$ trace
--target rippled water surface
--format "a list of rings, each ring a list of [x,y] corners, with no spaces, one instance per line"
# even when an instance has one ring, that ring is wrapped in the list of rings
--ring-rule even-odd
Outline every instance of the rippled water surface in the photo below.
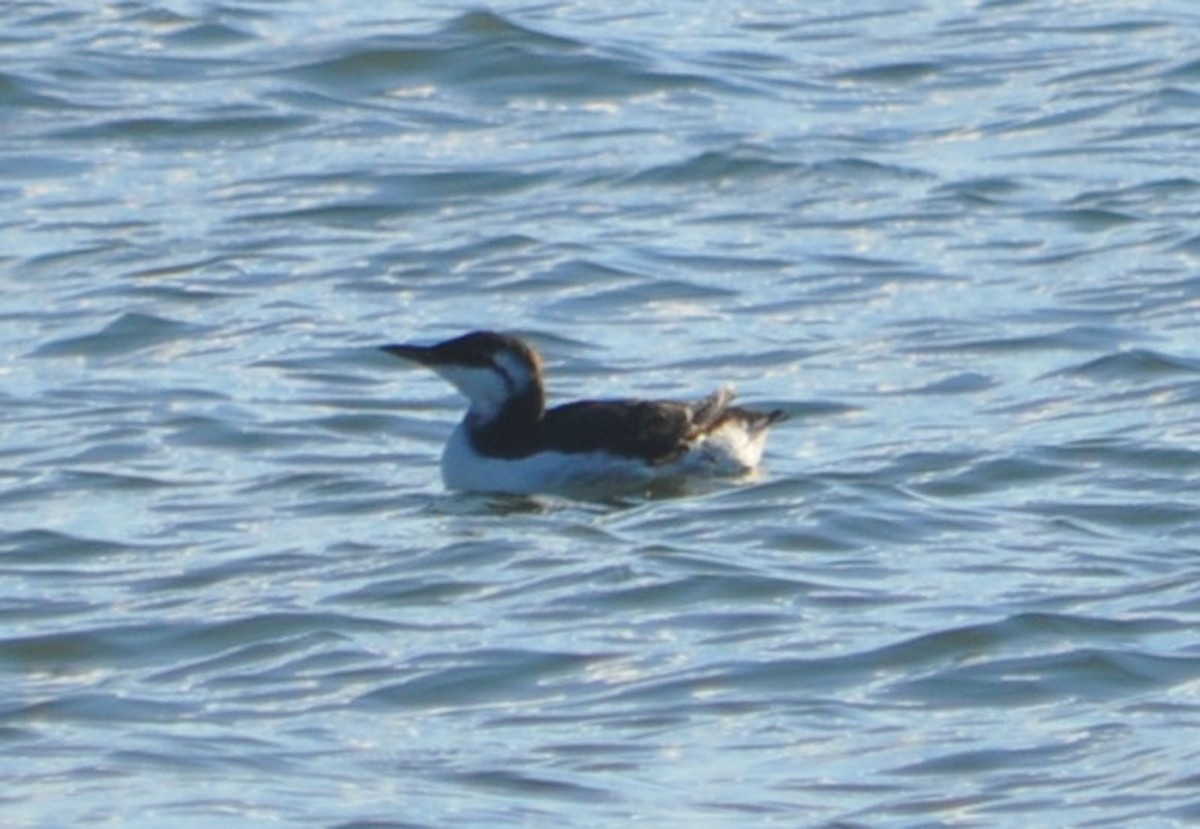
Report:
[[[1200,17],[1191,2],[976,2],[497,4],[14,1],[0,8],[0,354],[0,814],[6,827],[883,826],[1167,826],[1200,820],[1200,275]],[[462,404],[441,381],[376,352],[383,341],[434,340],[486,325],[523,333],[545,353],[553,396],[695,396],[730,381],[748,403],[787,409],[759,481],[614,503],[493,499],[444,493],[436,459]]]

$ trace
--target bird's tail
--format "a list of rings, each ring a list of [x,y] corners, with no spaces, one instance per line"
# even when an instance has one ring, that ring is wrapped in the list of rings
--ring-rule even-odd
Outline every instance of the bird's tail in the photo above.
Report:
[[[704,434],[716,426],[726,414],[735,395],[733,389],[728,386],[722,386],[711,394],[693,404],[691,430],[693,434]]]

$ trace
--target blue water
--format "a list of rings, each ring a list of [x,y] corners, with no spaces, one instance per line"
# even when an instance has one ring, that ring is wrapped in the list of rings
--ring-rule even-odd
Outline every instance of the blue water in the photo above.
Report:
[[[0,458],[0,814],[6,827],[398,827],[1187,825],[1199,818],[1200,623],[1200,230],[1200,57],[1191,2],[1100,3],[586,4],[15,2],[0,8]],[[378,354],[381,342],[433,341],[483,326],[527,335],[545,354],[554,400],[591,396],[693,397],[733,382],[746,404],[787,409],[757,482],[605,504],[453,495],[442,491],[437,456],[463,405],[439,379]]]

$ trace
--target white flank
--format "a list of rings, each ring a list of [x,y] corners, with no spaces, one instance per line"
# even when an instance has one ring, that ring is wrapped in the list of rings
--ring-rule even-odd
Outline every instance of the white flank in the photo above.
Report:
[[[442,457],[442,475],[445,486],[454,490],[519,494],[544,493],[572,494],[585,492],[628,491],[644,487],[656,481],[687,477],[740,477],[753,471],[761,460],[766,430],[748,431],[742,423],[731,421],[700,441],[686,454],[671,463],[655,466],[634,458],[623,458],[600,452],[576,453],[542,452],[523,458],[509,459],[480,456],[470,443],[466,422],[460,423],[450,437]]]

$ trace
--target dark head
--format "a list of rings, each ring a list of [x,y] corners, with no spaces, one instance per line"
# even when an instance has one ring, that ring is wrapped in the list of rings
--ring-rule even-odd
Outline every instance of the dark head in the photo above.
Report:
[[[431,346],[400,344],[383,346],[382,350],[392,355],[417,362],[434,370],[470,400],[469,415],[481,421],[492,420],[508,407],[518,404],[536,419],[541,416],[544,405],[541,359],[534,349],[518,338],[489,331],[477,331]]]

